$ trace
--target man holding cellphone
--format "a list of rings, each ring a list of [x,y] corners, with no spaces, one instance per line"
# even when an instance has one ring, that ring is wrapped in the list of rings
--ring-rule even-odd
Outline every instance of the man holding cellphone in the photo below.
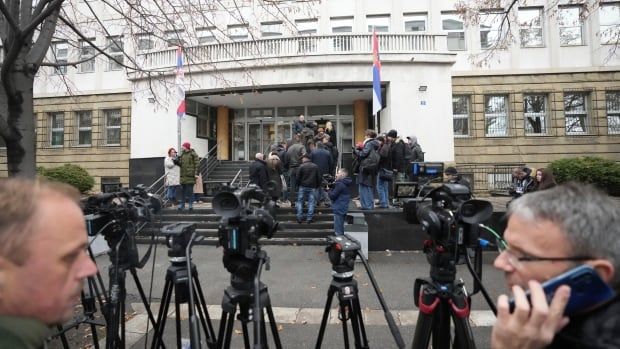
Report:
[[[493,348],[620,348],[620,298],[616,296],[594,307],[565,316],[564,312],[571,294],[571,288],[565,285],[558,287],[549,304],[542,284],[546,281],[575,267],[584,264],[591,266],[602,280],[614,290],[618,290],[620,283],[620,205],[594,187],[575,183],[570,183],[549,190],[527,194],[512,202],[508,209],[509,220],[504,235],[507,245],[494,262],[494,266],[504,272],[507,284],[514,296],[514,311],[510,313],[508,296],[502,294],[498,299],[497,321],[493,329],[491,341]],[[529,288],[530,300],[525,294]]]

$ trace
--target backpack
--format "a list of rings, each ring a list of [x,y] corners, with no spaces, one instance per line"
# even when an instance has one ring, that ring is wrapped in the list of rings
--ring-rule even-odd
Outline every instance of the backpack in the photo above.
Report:
[[[360,166],[364,172],[377,172],[379,165],[380,160],[381,158],[377,150],[373,146],[370,151],[367,157],[363,159],[360,163]]]

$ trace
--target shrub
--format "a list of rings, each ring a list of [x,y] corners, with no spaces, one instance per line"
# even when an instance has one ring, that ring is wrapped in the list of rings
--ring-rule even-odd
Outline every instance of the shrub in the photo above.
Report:
[[[552,170],[557,182],[562,183],[570,181],[574,181],[590,183],[606,191],[612,195],[620,195],[620,164],[613,161],[597,157],[586,156],[586,157],[560,159],[551,163],[549,167]]]
[[[83,168],[77,165],[67,164],[55,168],[43,169],[42,174],[44,176],[50,180],[66,183],[75,187],[82,193],[89,191],[94,186],[94,178]]]

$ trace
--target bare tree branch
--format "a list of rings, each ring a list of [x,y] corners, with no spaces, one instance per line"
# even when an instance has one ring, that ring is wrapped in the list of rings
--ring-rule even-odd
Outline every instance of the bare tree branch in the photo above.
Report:
[[[9,10],[4,2],[5,1],[0,1],[0,11],[4,16],[5,19],[9,24],[14,31],[18,32],[20,31],[19,26],[15,21],[15,19],[10,15]]]

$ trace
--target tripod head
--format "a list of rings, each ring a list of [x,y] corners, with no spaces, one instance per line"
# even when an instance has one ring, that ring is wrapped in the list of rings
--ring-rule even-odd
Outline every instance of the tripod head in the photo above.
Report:
[[[192,223],[174,223],[162,227],[161,231],[166,237],[166,243],[168,247],[168,256],[173,265],[186,262],[187,261],[186,250],[191,241],[193,233],[195,232],[196,224]]]
[[[335,278],[349,280],[353,277],[354,273],[353,273],[355,261],[358,253],[361,247],[358,241],[346,235],[327,236],[329,244],[325,250],[328,254],[328,257],[332,265],[332,276]]]

